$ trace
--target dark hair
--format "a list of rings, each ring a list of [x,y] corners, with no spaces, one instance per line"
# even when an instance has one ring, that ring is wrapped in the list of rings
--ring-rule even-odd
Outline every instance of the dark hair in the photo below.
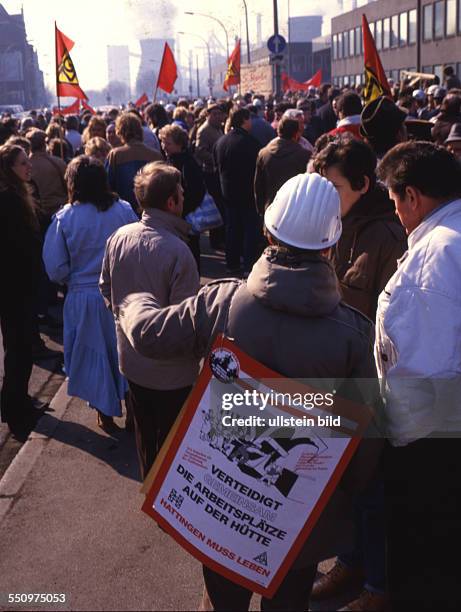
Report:
[[[143,132],[141,120],[136,114],[126,111],[116,118],[116,134],[125,144],[135,140],[143,141]]]
[[[29,185],[18,177],[13,169],[18,156],[25,153],[24,149],[17,145],[5,144],[0,147],[0,191],[12,191],[19,199],[21,203],[21,213],[24,220],[33,230],[38,230],[38,222],[35,203],[32,197]]]
[[[31,152],[42,151],[46,149],[47,136],[46,132],[37,128],[32,128],[26,133],[26,137],[30,144]]]
[[[400,196],[404,195],[406,187],[410,186],[416,188],[424,195],[436,199],[442,199],[457,198],[461,196],[461,166],[457,159],[445,148],[430,142],[420,141],[409,141],[396,146],[385,155],[378,167],[378,176],[386,186]]]
[[[175,199],[177,195],[177,187],[181,182],[181,174],[176,168],[160,161],[148,163],[140,169],[136,175],[134,181],[134,190],[136,198],[140,206],[143,210],[151,208],[159,209],[163,210],[166,206],[167,201],[172,195]]]
[[[339,96],[336,102],[336,107],[337,111],[342,113],[346,118],[353,115],[360,115],[362,111],[362,105],[361,98],[355,92],[349,91]]]
[[[246,108],[242,108],[232,112],[230,116],[230,126],[233,128],[238,128],[242,126],[246,120],[250,119],[251,115],[250,116],[250,111]]]
[[[61,157],[61,139],[57,138],[51,138],[48,143],[48,152],[52,155],[57,157]],[[65,160],[69,159],[72,155],[70,150],[68,141],[64,139],[62,141],[62,150],[63,156]]]
[[[80,155],[72,160],[68,166],[65,175],[70,203],[80,202],[93,204],[100,211],[105,211],[109,209],[117,198],[116,194],[110,191],[106,173],[103,165],[98,159],[84,155]]]
[[[278,125],[277,129],[278,137],[290,140],[300,131],[299,122],[295,119],[287,117],[282,117]]]
[[[454,75],[454,70],[452,66],[446,66],[443,71],[443,74],[446,76],[450,76]]]
[[[27,155],[29,154],[31,149],[29,140],[26,138],[22,136],[9,136],[11,137],[7,140],[5,144],[11,145],[15,145],[19,146],[24,150]]]
[[[67,131],[68,130],[73,130],[78,131],[79,127],[79,119],[77,116],[73,115],[69,115],[66,119],[66,123],[65,121]]]
[[[164,107],[160,104],[154,103],[147,106],[144,112],[146,117],[147,117],[154,127],[158,127],[160,128],[169,123],[169,119]]]
[[[362,141],[346,136],[329,143],[317,154],[313,160],[313,167],[315,172],[324,175],[325,171],[332,166],[336,166],[341,173],[349,182],[353,190],[357,191],[363,188],[365,184],[364,176],[368,176],[370,183],[370,189],[375,185],[375,174],[377,159],[370,146]]]

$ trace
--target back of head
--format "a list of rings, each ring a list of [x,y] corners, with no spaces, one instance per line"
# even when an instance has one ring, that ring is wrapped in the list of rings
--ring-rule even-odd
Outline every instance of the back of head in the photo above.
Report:
[[[161,104],[157,103],[152,103],[147,106],[144,112],[147,120],[155,127],[161,127],[169,123],[168,116],[164,108]]]
[[[447,200],[461,197],[461,166],[456,158],[444,147],[430,142],[418,141],[409,141],[396,146],[384,156],[378,167],[378,176],[388,188],[403,197],[407,187],[413,187],[417,189],[424,195],[435,200]]]
[[[298,119],[293,119],[284,115],[280,121],[277,128],[278,137],[288,140],[292,140],[299,134],[300,128]]]
[[[384,96],[380,96],[365,106],[362,111],[361,116],[361,120],[360,133],[369,143],[377,155],[383,154],[399,142],[399,134],[408,115],[403,111],[391,100]]]
[[[116,124],[116,135],[126,144],[135,141],[143,141],[143,130],[141,120],[136,114],[129,112],[125,112],[117,117]]]
[[[271,205],[265,211],[264,222],[267,230],[279,242],[295,249],[320,251],[329,248],[339,240],[342,231],[339,195],[332,183],[325,178],[315,173],[298,175],[288,180],[278,191]]]
[[[73,130],[78,131],[79,127],[79,121],[78,117],[74,115],[71,115],[67,117],[66,122],[66,129],[69,130]]]
[[[136,198],[140,207],[144,210],[151,209],[149,208],[164,210],[166,209],[168,199],[172,197],[176,198],[178,193],[178,187],[181,183],[181,174],[175,167],[159,161],[146,164],[137,174],[134,181],[134,190]]]
[[[85,155],[90,156],[102,157],[106,158],[108,154],[112,147],[106,140],[100,137],[94,137],[87,142],[85,146]]]
[[[26,133],[26,137],[30,144],[31,151],[32,153],[37,152],[42,152],[46,150],[47,134],[46,132],[37,128],[33,128]]]
[[[339,96],[339,97],[336,101],[336,108],[339,114],[340,113],[345,117],[349,117],[355,115],[360,115],[362,111],[362,105],[361,98],[354,92],[348,91]]]
[[[241,128],[247,120],[251,118],[250,111],[246,108],[240,108],[240,109],[233,111],[230,116],[230,124],[232,128]]]
[[[97,207],[100,211],[105,211],[111,206],[116,199],[116,195],[110,191],[106,173],[102,162],[94,157],[90,157],[86,155],[81,155],[71,160],[66,171],[65,177],[67,184],[69,199],[71,204],[78,202],[85,203],[90,203]]]

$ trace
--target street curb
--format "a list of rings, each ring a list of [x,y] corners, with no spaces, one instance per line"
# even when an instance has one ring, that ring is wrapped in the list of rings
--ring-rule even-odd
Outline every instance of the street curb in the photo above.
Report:
[[[35,463],[41,454],[61,420],[66,410],[72,399],[67,393],[67,381],[64,381],[53,398],[50,404],[50,408],[53,409],[52,415],[45,414],[40,420],[36,428],[30,435],[4,474],[0,482],[0,523],[8,512],[25,482]]]

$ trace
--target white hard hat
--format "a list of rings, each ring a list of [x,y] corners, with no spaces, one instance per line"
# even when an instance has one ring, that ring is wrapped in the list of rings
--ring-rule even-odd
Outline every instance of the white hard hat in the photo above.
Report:
[[[309,174],[300,174],[288,180],[278,191],[272,203],[266,210],[264,220],[267,230],[277,239],[283,243],[297,248],[311,250],[321,250],[332,246],[339,240],[342,230],[339,195],[333,184],[325,178],[315,173]]]
[[[203,108],[205,107],[205,103],[202,99],[198,98],[194,103],[194,108]]]
[[[170,103],[168,104],[166,104],[165,109],[167,112],[173,112],[175,110],[176,106],[174,104]]]
[[[431,85],[427,90],[427,94],[430,95],[434,95],[435,91],[439,88],[438,87],[437,85]]]
[[[252,100],[252,104],[257,107],[262,108],[263,104],[261,99],[259,98],[255,98]]]
[[[413,91],[412,96],[415,99],[419,101],[424,101],[426,97],[425,92],[421,89],[417,89]]]

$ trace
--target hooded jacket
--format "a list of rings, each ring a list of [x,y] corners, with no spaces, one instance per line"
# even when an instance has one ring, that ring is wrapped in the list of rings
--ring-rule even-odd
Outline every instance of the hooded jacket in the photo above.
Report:
[[[397,261],[407,248],[405,232],[395,214],[394,207],[385,188],[379,182],[375,187],[365,194],[342,219],[343,232],[340,239],[332,252],[332,259],[340,284],[343,300],[367,316],[374,322],[379,295],[397,268]]]
[[[277,137],[259,152],[257,161],[254,186],[255,190],[256,205],[260,214],[263,214],[265,210],[272,202],[278,190],[286,181],[300,173],[305,173],[307,168],[307,164],[312,154],[296,142],[285,138]]]
[[[266,366],[289,378],[374,378],[376,374],[373,357],[373,324],[358,312],[342,303],[334,270],[330,262],[318,254],[293,255],[281,248],[268,248],[254,266],[246,283],[235,279],[215,281],[202,288],[198,295],[169,308],[159,308],[153,296],[146,293],[128,296],[116,314],[120,327],[135,349],[149,358],[166,357],[198,358],[206,355],[217,334],[222,332],[234,339],[238,346]],[[373,444],[367,448],[361,445],[295,564],[304,567],[350,547],[353,535],[353,493],[365,486],[377,460],[377,446]]]

